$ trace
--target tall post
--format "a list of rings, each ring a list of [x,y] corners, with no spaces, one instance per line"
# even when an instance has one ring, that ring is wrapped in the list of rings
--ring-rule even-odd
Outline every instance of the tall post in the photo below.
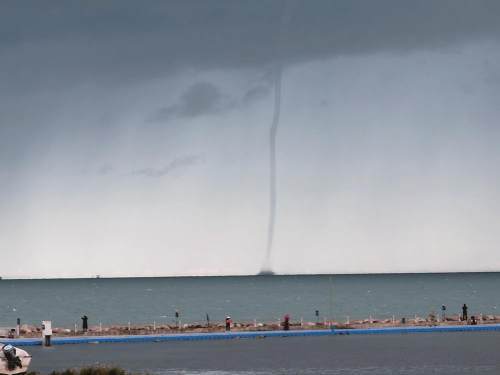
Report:
[[[332,328],[333,316],[333,283],[332,276],[330,276],[329,279],[330,292],[329,304],[329,314],[330,328]]]

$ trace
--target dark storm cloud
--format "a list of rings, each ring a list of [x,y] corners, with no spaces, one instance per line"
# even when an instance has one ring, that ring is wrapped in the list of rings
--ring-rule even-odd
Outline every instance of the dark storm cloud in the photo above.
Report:
[[[351,0],[337,0],[297,1],[285,26],[286,38],[278,38],[281,18],[287,5],[285,1],[273,0],[255,2],[228,0],[198,1],[193,0],[140,2],[117,0],[104,2],[56,1],[49,2],[27,1],[4,1],[0,3],[0,81],[11,90],[21,90],[42,85],[46,88],[85,82],[105,85],[123,83],[169,74],[178,69],[188,68],[211,69],[258,67],[273,63],[277,58],[286,64],[331,56],[368,53],[376,51],[407,51],[419,48],[431,48],[483,38],[500,39],[500,2],[496,0],[422,0],[418,1],[386,0],[373,1]]]
[[[270,93],[270,86],[263,83],[253,86],[243,93],[242,99],[231,99],[222,93],[219,88],[212,84],[207,82],[199,82],[189,87],[179,98],[175,104],[161,108],[156,111],[145,121],[149,122],[156,122],[160,123],[167,122],[174,118],[192,118],[204,115],[214,114],[244,106],[252,102],[265,97]]]
[[[270,86],[260,85],[259,86],[253,87],[248,90],[247,90],[242,99],[243,103],[246,103],[254,101],[262,98],[266,96],[270,93]]]
[[[132,172],[132,174],[136,175],[140,175],[150,177],[162,177],[170,173],[175,170],[187,167],[195,164],[200,161],[200,155],[187,155],[189,156],[180,157],[173,160],[162,168],[149,168],[139,169]]]
[[[218,88],[211,83],[203,82],[199,82],[189,87],[187,91],[181,96],[176,104],[159,109],[151,118],[150,121],[155,122],[164,122],[169,120],[174,117],[180,118],[187,117],[195,117],[207,114],[220,112],[226,106],[223,102],[223,96]]]

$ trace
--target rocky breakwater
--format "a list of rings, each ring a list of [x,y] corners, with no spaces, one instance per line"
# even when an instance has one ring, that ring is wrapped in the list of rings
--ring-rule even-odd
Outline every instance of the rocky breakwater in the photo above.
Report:
[[[53,336],[75,336],[88,335],[92,336],[109,335],[149,335],[153,334],[219,332],[225,331],[225,322],[215,322],[209,326],[195,322],[183,324],[179,326],[166,324],[147,324],[105,325],[91,326],[85,333],[80,329],[72,329],[65,327],[53,327]],[[471,320],[467,322],[461,321],[459,315],[448,316],[444,321],[432,314],[424,318],[416,316],[409,318],[404,317],[396,319],[395,317],[381,319],[370,317],[366,319],[339,321],[308,322],[294,321],[290,322],[290,329],[294,330],[307,329],[328,329],[332,328],[359,329],[390,327],[414,327],[448,325],[463,325],[470,324]],[[236,322],[232,324],[231,331],[270,331],[283,329],[282,322]],[[23,324],[20,328],[20,337],[32,338],[41,336],[41,326]],[[479,315],[476,320],[477,324],[500,324],[500,316],[488,315]]]

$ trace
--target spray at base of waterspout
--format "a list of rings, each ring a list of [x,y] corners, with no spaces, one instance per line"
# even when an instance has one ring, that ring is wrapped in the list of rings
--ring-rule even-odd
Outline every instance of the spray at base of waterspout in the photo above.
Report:
[[[263,269],[256,275],[261,276],[271,276],[275,275],[275,272],[270,269]]]
[[[267,259],[264,263],[260,271],[257,275],[262,276],[270,276],[275,275],[275,273],[272,268],[271,263],[269,259]]]

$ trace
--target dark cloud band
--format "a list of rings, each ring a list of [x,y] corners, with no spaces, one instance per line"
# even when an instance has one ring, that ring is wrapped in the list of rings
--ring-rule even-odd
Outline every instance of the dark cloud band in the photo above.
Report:
[[[389,51],[397,52],[421,48],[431,48],[483,38],[499,40],[500,36],[500,2],[493,0],[468,1],[464,0],[422,1],[383,0],[377,1],[343,0],[298,1],[293,7],[285,37],[279,37],[280,18],[289,1],[263,1],[257,2],[220,0],[222,1],[153,1],[146,4],[132,1],[86,2],[73,1],[44,3],[11,1],[0,3],[0,55],[2,59],[1,81],[12,90],[35,86],[54,87],[83,81],[101,84],[117,84],[169,74],[177,70],[192,67],[197,69],[255,67],[274,63],[277,58],[285,64],[333,56]],[[277,40],[281,46],[276,49]]]

